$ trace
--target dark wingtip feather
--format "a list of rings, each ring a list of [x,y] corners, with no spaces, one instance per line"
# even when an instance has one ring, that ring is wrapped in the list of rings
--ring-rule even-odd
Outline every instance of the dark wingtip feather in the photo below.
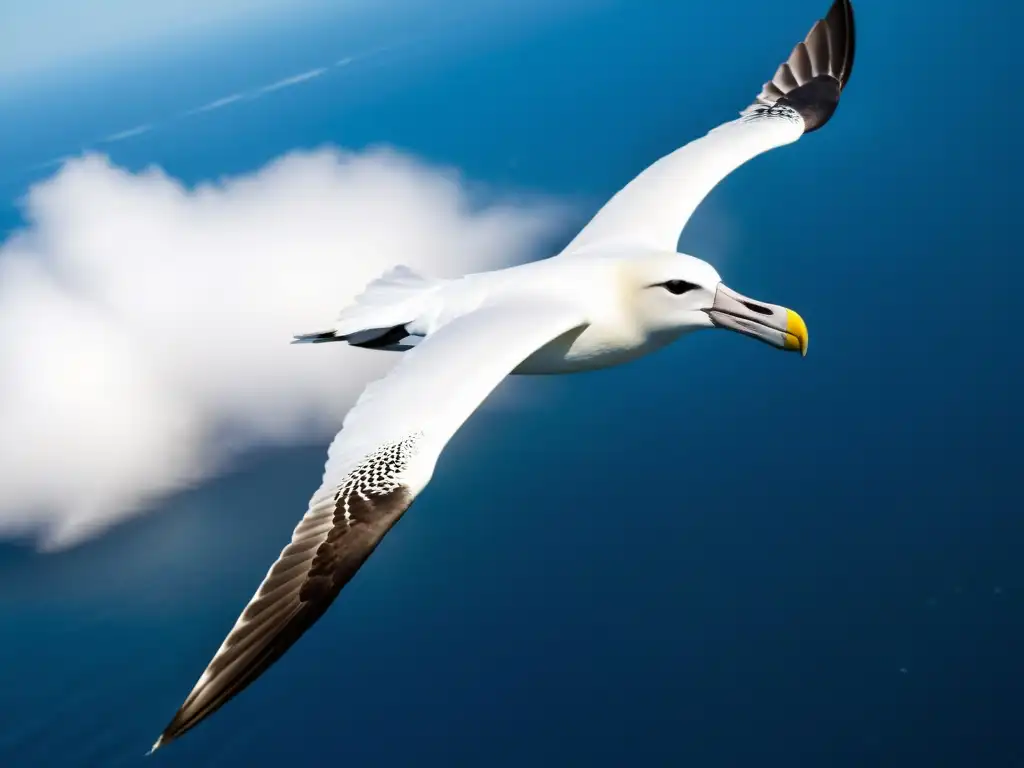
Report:
[[[204,672],[151,749],[150,754],[187,733],[252,684],[299,640],[321,617],[415,498],[397,479],[407,466],[416,436],[382,445],[351,470],[337,488],[317,497],[293,533],[292,543],[285,547]]]
[[[842,89],[846,85],[852,72],[855,50],[855,29],[853,9],[850,0],[837,0],[833,4],[825,18],[829,31],[830,46],[837,52],[831,57],[839,65],[835,72]]]
[[[855,48],[855,27],[851,0],[835,0],[825,17],[814,25],[804,40],[795,46],[788,59],[778,70],[774,78],[765,84],[755,104],[788,106],[799,112],[804,122],[806,133],[816,130],[828,122],[838,105],[840,96],[852,73]]]
[[[244,662],[241,669],[227,679],[226,683],[209,690],[197,686],[176,713],[152,748],[151,752],[179,738],[219,709],[258,678],[284,654],[323,614],[333,599],[333,594],[324,604],[305,604],[290,613],[273,636],[259,644],[239,660]]]

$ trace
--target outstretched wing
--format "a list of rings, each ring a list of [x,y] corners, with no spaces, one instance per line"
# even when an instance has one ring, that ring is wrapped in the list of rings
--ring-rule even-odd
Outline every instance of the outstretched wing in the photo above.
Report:
[[[154,745],[154,750],[187,732],[258,678],[321,616],[428,482],[437,458],[452,435],[502,379],[540,346],[583,324],[578,312],[551,304],[522,302],[485,307],[453,320],[406,353],[388,376],[369,385],[346,417],[342,429],[329,448],[323,482],[285,547],[180,709]]]
[[[633,244],[661,250],[675,250],[683,227],[702,200],[729,173],[761,153],[792,142],[824,125],[834,112],[853,68],[855,41],[853,12],[850,0],[835,0],[826,17],[816,23],[804,41],[798,44],[751,105],[746,108],[738,119],[728,122],[652,164],[613,197],[567,247],[562,253],[570,254],[595,245]]]

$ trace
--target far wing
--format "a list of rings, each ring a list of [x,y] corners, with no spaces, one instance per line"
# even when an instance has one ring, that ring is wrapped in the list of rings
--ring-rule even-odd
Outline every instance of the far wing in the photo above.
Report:
[[[388,376],[369,385],[347,416],[342,429],[329,448],[323,482],[286,546],[174,718],[154,745],[153,750],[187,732],[258,678],[321,616],[429,481],[435,462],[448,440],[500,381],[533,352],[551,340],[583,324],[577,312],[546,303],[520,303],[484,307],[450,322],[405,354]]]
[[[595,245],[641,244],[657,250],[675,250],[683,228],[704,197],[729,173],[761,153],[792,142],[824,125],[834,112],[852,69],[855,45],[853,11],[850,0],[836,0],[825,18],[818,21],[762,90],[753,104],[743,111],[740,118],[724,124],[652,164],[611,199],[562,253],[570,254]]]

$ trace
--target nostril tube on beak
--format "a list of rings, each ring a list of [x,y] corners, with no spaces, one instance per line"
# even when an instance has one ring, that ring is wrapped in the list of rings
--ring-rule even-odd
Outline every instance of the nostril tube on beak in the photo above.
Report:
[[[741,301],[742,304],[753,312],[764,315],[773,315],[773,310],[750,301]]]
[[[782,306],[754,301],[734,291],[723,284],[718,284],[712,308],[707,311],[715,326],[732,330],[782,349],[797,351],[806,356],[808,336],[806,325],[798,314]]]

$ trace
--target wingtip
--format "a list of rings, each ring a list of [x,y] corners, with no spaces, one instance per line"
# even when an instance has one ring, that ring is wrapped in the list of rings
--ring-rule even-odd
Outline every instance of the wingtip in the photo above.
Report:
[[[822,21],[829,25],[832,38],[829,43],[837,48],[833,72],[835,77],[839,80],[841,89],[845,87],[851,75],[855,57],[856,39],[854,13],[852,0],[835,0]]]
[[[165,744],[165,740],[162,734],[153,744],[149,750],[146,754],[147,757],[153,754]]]
[[[804,132],[809,133],[825,125],[837,109],[841,94],[851,76],[855,49],[855,31],[852,0],[834,0],[825,16],[813,25],[803,41],[796,44],[787,60],[781,64],[772,80],[766,82],[756,100],[743,114],[760,113],[773,106],[789,107],[799,113],[804,122]]]

